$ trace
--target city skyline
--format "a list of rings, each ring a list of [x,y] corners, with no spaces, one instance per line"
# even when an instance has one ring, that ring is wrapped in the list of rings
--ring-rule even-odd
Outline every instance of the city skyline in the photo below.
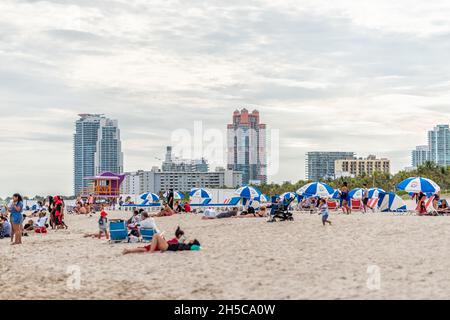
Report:
[[[336,2],[314,1],[249,1],[242,5],[235,1],[221,2],[211,1],[208,6],[197,4],[136,1],[129,3],[122,1],[55,1],[22,1],[4,0],[0,5],[2,31],[0,46],[0,111],[3,120],[0,125],[0,148],[1,152],[0,197],[6,197],[17,191],[27,195],[71,193],[73,164],[72,145],[73,122],[78,113],[99,113],[120,121],[127,172],[160,164],[153,156],[163,156],[165,146],[170,144],[170,134],[179,127],[193,131],[193,122],[200,120],[208,127],[225,131],[230,115],[236,108],[258,109],[269,128],[280,130],[280,172],[268,180],[278,182],[304,179],[304,154],[309,151],[353,151],[362,155],[374,154],[391,159],[394,173],[410,165],[412,149],[427,142],[426,132],[438,124],[450,123],[450,86],[448,78],[450,67],[447,62],[450,3],[441,0],[426,4],[416,1]]]

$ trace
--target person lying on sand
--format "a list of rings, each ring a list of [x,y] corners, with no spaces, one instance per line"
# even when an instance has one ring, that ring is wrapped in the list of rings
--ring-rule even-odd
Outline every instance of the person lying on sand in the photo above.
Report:
[[[150,253],[172,251],[172,252],[179,251],[192,251],[197,250],[201,247],[199,241],[195,239],[190,241],[186,243],[182,239],[184,236],[184,232],[178,227],[175,233],[175,238],[168,241],[165,240],[162,234],[155,234],[152,241],[150,245],[145,246],[131,249],[126,249],[121,253],[124,255],[138,253]]]
[[[244,213],[238,216],[232,217],[235,218],[260,218],[267,217],[267,208],[263,206],[260,209],[258,212],[256,211],[251,207],[249,209],[247,213]],[[254,210],[251,210],[252,209]]]
[[[220,219],[236,217],[238,213],[238,209],[239,208],[235,207],[234,208],[228,211],[222,212],[216,215],[205,215],[201,218],[204,220],[219,219]]]

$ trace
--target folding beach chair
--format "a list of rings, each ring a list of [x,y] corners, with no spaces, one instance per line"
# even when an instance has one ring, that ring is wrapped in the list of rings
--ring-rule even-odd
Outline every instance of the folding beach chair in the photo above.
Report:
[[[367,207],[373,210],[375,210],[377,208],[379,200],[378,198],[373,198],[369,199],[369,200],[367,204]]]
[[[351,202],[351,209],[354,210],[362,210],[362,202],[363,201],[359,200],[352,199]]]
[[[436,209],[435,207],[434,209],[433,203],[435,199],[435,197],[433,196],[429,198],[425,201],[425,206],[427,210],[427,214],[432,215],[437,215],[438,213]]]
[[[124,242],[128,242],[128,232],[127,227],[125,221],[121,220],[110,220],[110,226],[109,224],[110,234],[110,242],[113,243]]]
[[[329,210],[337,210],[338,208],[338,202],[336,201],[327,201],[327,203]]]
[[[156,233],[154,229],[150,228],[142,228],[140,229],[141,241],[144,242],[152,242],[153,238],[155,234]]]

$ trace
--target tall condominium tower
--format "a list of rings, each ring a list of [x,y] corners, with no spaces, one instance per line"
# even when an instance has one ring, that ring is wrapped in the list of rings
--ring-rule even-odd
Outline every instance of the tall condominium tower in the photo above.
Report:
[[[233,123],[228,125],[228,170],[241,171],[243,174],[243,184],[252,184],[267,183],[267,167],[266,144],[266,125],[260,122],[260,114],[256,109],[251,113],[245,108],[240,111],[236,110],[233,115]]]
[[[75,125],[74,144],[74,194],[77,195],[87,186],[84,178],[98,174],[107,171],[118,174],[123,172],[123,155],[121,148],[120,132],[117,120],[112,120],[98,114],[80,114],[80,119],[76,121]]]
[[[428,161],[430,160],[430,156],[429,147],[428,145],[420,145],[422,146],[417,146],[415,150],[412,151],[412,167],[416,168]]]
[[[450,129],[449,125],[437,125],[433,130],[429,131],[428,135],[429,155],[430,159],[429,160],[441,166],[450,166]]]

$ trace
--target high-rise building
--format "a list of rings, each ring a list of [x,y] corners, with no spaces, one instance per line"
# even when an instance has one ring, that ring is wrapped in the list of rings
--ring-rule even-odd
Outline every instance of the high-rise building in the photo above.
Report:
[[[380,172],[390,174],[391,167],[390,160],[385,158],[379,159],[373,155],[371,155],[366,158],[339,160],[335,161],[335,178],[344,177],[355,177],[365,175],[372,176],[376,172]]]
[[[80,119],[76,121],[74,139],[74,192],[76,196],[81,193],[82,189],[87,187],[87,182],[84,178],[96,175],[107,171],[118,174],[123,172],[123,154],[121,150],[120,132],[117,121],[108,119],[102,115],[96,114],[80,114]]]
[[[428,145],[423,145],[421,146],[417,146],[415,150],[412,151],[412,161],[411,163],[412,167],[416,168],[428,161],[430,160],[430,156],[429,147]]]
[[[233,123],[227,125],[228,141],[228,169],[243,172],[243,184],[254,184],[267,183],[267,166],[266,143],[266,125],[260,122],[260,114],[256,109],[251,113],[245,108],[240,111],[236,110],[233,115]]]
[[[335,164],[336,160],[340,160],[355,159],[355,152],[308,152],[306,155],[305,167],[306,171],[306,180],[319,181],[325,179],[331,178],[335,178]]]
[[[428,135],[429,155],[429,160],[441,166],[450,166],[450,129],[449,125],[437,125],[433,130],[429,131]]]
[[[117,120],[105,119],[100,120],[100,126],[98,134],[97,146],[95,156],[95,174],[97,175],[103,172],[107,172],[107,171],[118,174],[123,172],[123,155],[121,146],[120,131]]]

